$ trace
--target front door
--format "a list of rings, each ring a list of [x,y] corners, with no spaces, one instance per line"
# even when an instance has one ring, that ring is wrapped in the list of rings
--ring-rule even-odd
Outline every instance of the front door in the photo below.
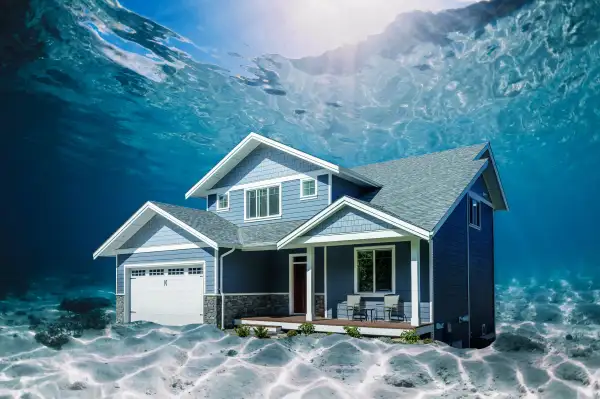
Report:
[[[307,259],[305,255],[301,255],[297,256],[292,256],[293,290],[293,313],[306,313],[306,271]]]

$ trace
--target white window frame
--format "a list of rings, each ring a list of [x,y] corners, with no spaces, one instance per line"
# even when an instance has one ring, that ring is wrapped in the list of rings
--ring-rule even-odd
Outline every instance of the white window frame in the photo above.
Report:
[[[479,200],[471,196],[469,196],[468,211],[467,217],[468,219],[468,223],[470,227],[479,230],[481,230],[482,222],[482,214],[481,210],[482,206],[482,202]],[[471,223],[471,218],[473,205],[473,201],[477,203],[479,225]]]
[[[264,220],[277,219],[281,218],[282,212],[282,183],[272,184],[260,186],[253,187],[244,189],[244,204],[243,209],[244,221],[247,222],[260,221]],[[268,189],[273,187],[278,187],[279,191],[279,212],[278,214],[260,217],[247,218],[247,193],[250,191],[257,191],[261,189]],[[258,206],[258,200],[257,202],[257,208]],[[256,213],[258,214],[258,209]],[[268,205],[268,199],[267,202]]]
[[[230,197],[229,192],[224,192],[226,193],[220,193],[216,195],[216,210],[219,211],[228,211],[230,208]],[[227,200],[227,207],[220,207],[220,196],[226,196]]]
[[[396,294],[396,266],[395,245],[386,245],[384,246],[377,246],[355,247],[354,250],[354,294],[360,295],[364,297],[379,297],[390,294]],[[373,292],[359,292],[358,287],[359,287],[358,276],[358,251],[366,251],[369,250],[373,251],[378,250],[391,250],[392,254],[392,291],[376,291],[375,278],[376,268],[373,264]]]
[[[313,199],[317,198],[318,194],[318,183],[316,178],[303,178],[305,179],[300,179],[300,199],[304,200],[307,199]],[[310,195],[304,195],[303,187],[303,183],[307,181],[314,181],[314,183],[315,193]]]

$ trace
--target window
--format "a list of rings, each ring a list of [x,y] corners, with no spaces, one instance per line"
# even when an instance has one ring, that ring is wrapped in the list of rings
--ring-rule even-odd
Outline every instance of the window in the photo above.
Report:
[[[480,202],[472,198],[470,198],[469,221],[470,226],[476,228],[481,228],[481,206]]]
[[[300,190],[300,197],[303,198],[317,197],[316,188],[316,180],[314,179],[305,179],[300,181],[301,186]]]
[[[255,189],[250,189],[245,191],[245,219],[256,219],[280,216],[280,196],[281,194],[280,185]]]
[[[132,270],[131,275],[133,277],[145,276],[146,272],[145,270]]]
[[[193,274],[202,274],[202,267],[197,267],[195,268],[188,268],[188,274],[192,275]]]
[[[394,258],[395,250],[393,246],[390,247],[355,248],[355,289],[356,293],[364,294],[373,293],[394,293],[395,289],[395,266],[395,262]]]
[[[223,194],[218,194],[217,199],[217,210],[228,210],[229,206],[229,193],[225,193]]]
[[[150,269],[149,271],[149,275],[152,276],[164,275],[164,270],[162,269]]]
[[[184,274],[184,270],[183,268],[180,268],[176,269],[168,269],[168,274],[171,275],[182,275]]]

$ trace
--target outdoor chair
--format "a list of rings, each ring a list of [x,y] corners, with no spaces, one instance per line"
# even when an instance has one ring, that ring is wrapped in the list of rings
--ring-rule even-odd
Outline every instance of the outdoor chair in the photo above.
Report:
[[[388,316],[388,320],[392,321],[395,316],[397,321],[405,321],[404,307],[400,300],[400,295],[384,295],[384,311]]]
[[[348,295],[347,297],[346,306],[347,318],[351,320],[356,320],[357,316],[360,321],[364,319],[366,322],[367,318],[367,310],[363,307],[361,303],[361,299],[360,295]]]

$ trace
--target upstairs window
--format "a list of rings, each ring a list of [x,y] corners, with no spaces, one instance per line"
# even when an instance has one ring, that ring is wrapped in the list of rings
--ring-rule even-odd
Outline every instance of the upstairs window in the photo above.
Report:
[[[300,197],[303,198],[307,198],[316,197],[317,194],[316,189],[316,179],[305,179],[300,181],[301,186],[300,189]]]
[[[218,194],[217,199],[217,210],[227,210],[229,207],[229,193],[225,193],[223,194]]]
[[[249,189],[245,191],[245,219],[248,220],[276,217],[281,216],[281,189],[279,185],[274,186],[254,189]]]
[[[481,227],[481,203],[478,201],[472,198],[470,198],[469,217],[469,225],[474,228],[480,229]]]

